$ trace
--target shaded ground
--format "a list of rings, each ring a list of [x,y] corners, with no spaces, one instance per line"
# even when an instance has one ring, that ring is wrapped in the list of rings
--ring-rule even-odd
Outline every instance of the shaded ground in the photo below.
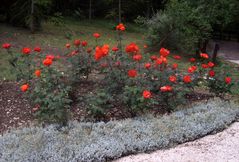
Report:
[[[218,133],[214,135],[210,135],[195,141],[186,143],[178,146],[174,148],[167,150],[160,150],[150,154],[142,154],[131,156],[126,157],[115,161],[116,162],[214,162],[239,162],[239,148],[238,150],[239,142],[239,122],[232,125],[227,129],[222,132]]]

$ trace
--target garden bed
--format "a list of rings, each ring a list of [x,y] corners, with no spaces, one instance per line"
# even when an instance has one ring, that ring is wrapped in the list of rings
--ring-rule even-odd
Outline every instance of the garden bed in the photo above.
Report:
[[[218,99],[211,99],[206,103],[204,102],[196,104],[190,108],[174,112],[170,114],[156,117],[148,116],[116,121],[110,121],[106,123],[102,122],[94,123],[86,122],[70,122],[68,127],[63,128],[59,131],[57,125],[51,125],[44,128],[34,126],[12,131],[0,137],[0,158],[4,161],[78,161],[106,161],[118,158],[129,154],[152,151],[158,149],[162,149],[174,146],[181,143],[202,137],[210,133],[214,133],[225,128],[234,121],[237,120],[239,113],[239,106],[234,103],[225,102]]]
[[[0,102],[1,100],[0,109],[0,134],[5,132],[12,128],[15,128],[28,125],[34,121],[34,117],[33,108],[29,103],[29,102],[23,95],[20,91],[19,85],[15,82],[0,82]],[[79,100],[76,98],[85,97],[81,94],[92,93],[94,90],[96,86],[97,88],[98,82],[89,81],[87,82],[83,82],[80,84],[78,86],[73,97],[74,99],[70,109],[72,116],[71,120],[84,121],[89,121],[96,120],[91,118],[87,111],[86,106],[87,103],[82,102],[85,100]],[[101,120],[105,121],[125,119],[131,117],[129,113],[121,107],[117,106],[107,113],[106,117]],[[213,96],[208,93],[198,92],[193,94],[186,96],[189,103],[191,103],[209,99]],[[156,108],[153,110],[149,110],[151,111],[147,113],[155,114],[155,115],[168,113],[163,109]],[[96,78],[94,76],[93,80]]]

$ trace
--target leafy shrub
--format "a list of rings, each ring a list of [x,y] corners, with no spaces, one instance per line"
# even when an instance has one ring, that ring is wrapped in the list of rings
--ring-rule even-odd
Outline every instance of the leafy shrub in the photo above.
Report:
[[[23,92],[26,92],[32,100],[33,106],[37,106],[34,110],[40,119],[59,122],[66,123],[68,110],[72,97],[70,97],[77,88],[78,84],[83,81],[88,82],[88,76],[93,73],[102,77],[98,82],[93,94],[79,94],[82,98],[79,102],[84,102],[91,115],[97,119],[104,119],[108,113],[116,108],[120,109],[133,117],[143,113],[146,110],[159,112],[162,109],[168,112],[172,111],[179,105],[188,103],[187,96],[195,93],[195,88],[202,86],[209,86],[210,91],[214,93],[218,96],[222,96],[231,90],[234,81],[224,73],[215,76],[212,72],[217,65],[210,61],[209,55],[205,53],[201,53],[199,58],[190,58],[191,64],[186,71],[179,71],[177,63],[170,63],[168,60],[169,55],[172,55],[168,49],[164,48],[160,48],[159,55],[150,55],[145,51],[146,45],[143,50],[137,44],[133,43],[127,44],[123,49],[122,41],[126,28],[124,24],[120,24],[115,27],[118,34],[118,42],[117,46],[110,48],[109,44],[97,45],[101,36],[98,32],[93,34],[95,38],[97,46],[93,48],[88,46],[87,42],[76,39],[73,44],[73,48],[70,43],[66,43],[67,53],[62,56],[47,55],[45,58],[40,52],[42,50],[37,46],[33,51],[29,48],[22,48],[22,54],[16,54],[11,53],[11,45],[6,43],[2,46],[10,53],[12,57],[9,61],[13,68],[20,72],[19,81],[23,84],[21,88]],[[173,55],[173,59],[180,60],[181,56]]]

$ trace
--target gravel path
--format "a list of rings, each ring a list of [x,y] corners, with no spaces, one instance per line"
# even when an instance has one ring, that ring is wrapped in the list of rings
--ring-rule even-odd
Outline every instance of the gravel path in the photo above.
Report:
[[[141,154],[125,157],[115,161],[116,162],[239,162],[239,122],[236,122],[227,129],[222,132],[218,133],[214,135],[210,135],[200,139],[177,146],[177,147],[166,150],[161,150],[148,154]]]

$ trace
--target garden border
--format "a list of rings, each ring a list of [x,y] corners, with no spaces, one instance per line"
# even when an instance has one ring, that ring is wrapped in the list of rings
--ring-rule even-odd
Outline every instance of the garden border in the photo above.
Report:
[[[0,137],[0,161],[46,161],[50,162],[57,161],[68,161],[72,162],[79,161],[107,161],[131,154],[143,152],[149,152],[159,149],[163,149],[175,146],[175,145],[194,140],[203,136],[220,131],[238,119],[239,115],[239,105],[234,102],[229,103],[218,99],[212,99],[205,103],[200,103],[194,104],[191,108],[177,111],[171,114],[162,116],[156,118],[151,116],[139,117],[138,118],[116,121],[93,123],[86,123],[70,122],[68,127],[64,128],[59,132],[57,129],[57,125],[51,125],[44,128],[35,126],[12,131],[1,136]]]

